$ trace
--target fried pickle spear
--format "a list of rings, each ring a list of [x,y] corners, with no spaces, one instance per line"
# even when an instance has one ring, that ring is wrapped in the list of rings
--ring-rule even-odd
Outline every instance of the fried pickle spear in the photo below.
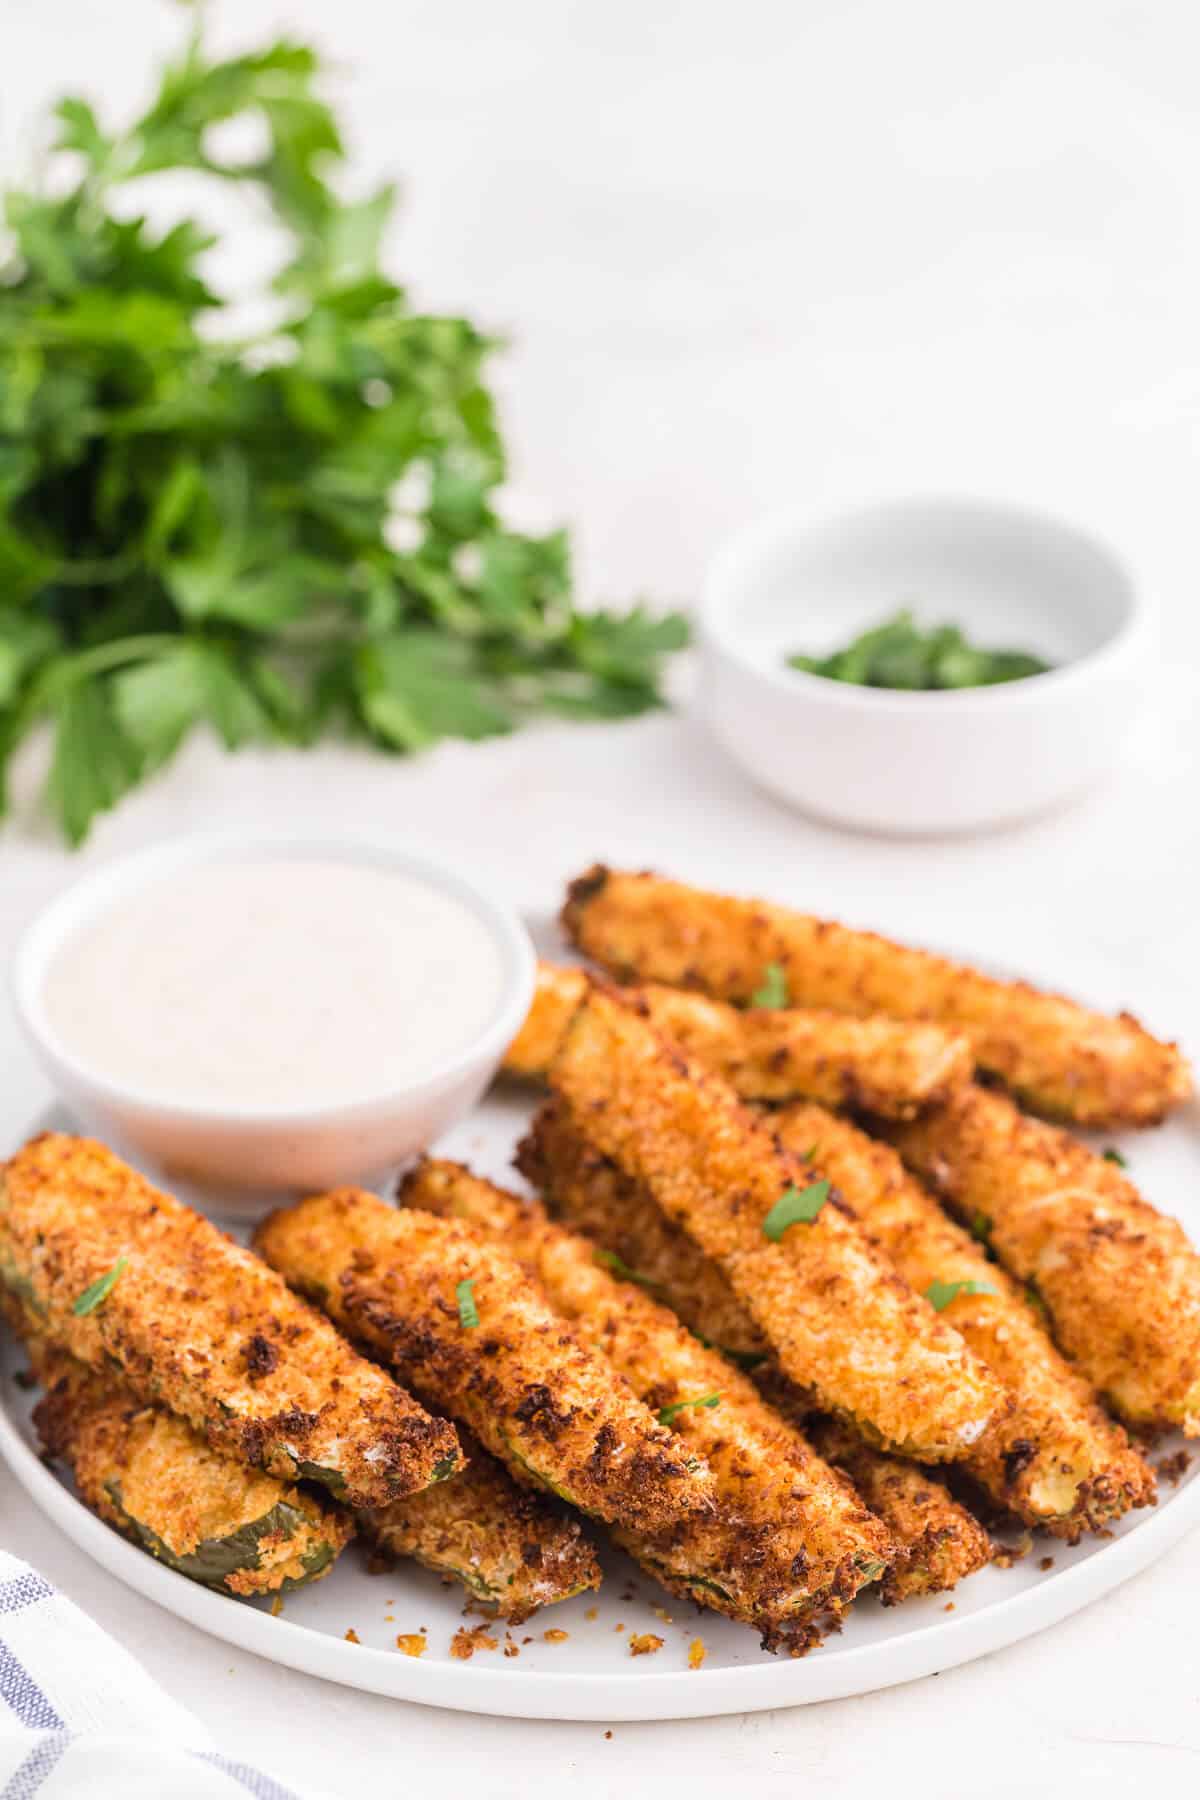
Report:
[[[143,1403],[112,1374],[90,1369],[63,1352],[33,1350],[30,1357],[47,1391],[35,1409],[34,1422],[46,1452],[69,1465],[80,1496],[88,1508],[172,1569],[202,1584],[241,1598],[285,1592],[324,1576],[354,1532],[350,1514],[324,1504],[313,1495],[216,1453],[190,1425],[162,1408]]]
[[[860,1019],[837,1013],[759,1007],[743,1010],[680,989],[650,984],[630,991],[654,1027],[702,1065],[724,1076],[744,1099],[771,1103],[800,1096],[832,1105],[858,1108],[903,1119],[941,1102],[970,1078],[974,1060],[968,1039],[929,1024],[910,1024],[884,1018]],[[525,1077],[544,1077],[564,1037],[572,1015],[586,997],[588,978],[583,970],[539,962],[534,1003],[504,1062],[508,1072]]]
[[[643,1183],[659,1207],[721,1268],[790,1379],[819,1395],[823,1409],[845,1416],[874,1441],[927,1462],[961,1458],[1008,1398],[950,1327],[900,1279],[844,1208],[801,1160],[782,1153],[767,1127],[740,1104],[726,1083],[689,1063],[613,992],[595,987],[575,1016],[551,1072],[551,1084],[569,1106],[574,1126],[632,1178]],[[796,1203],[795,1222],[783,1224],[781,1210]]]
[[[972,1086],[929,1120],[887,1129],[905,1162],[982,1235],[1010,1274],[1027,1284],[1047,1312],[1055,1339],[1064,1352],[1126,1423],[1140,1429],[1178,1428],[1200,1436],[1200,1258],[1177,1221],[1149,1205],[1122,1171],[1065,1132],[1024,1116],[1000,1094]]]
[[[819,1444],[826,1459],[839,1463],[824,1447],[848,1446],[840,1462],[863,1502],[882,1519],[892,1543],[892,1559],[881,1586],[886,1605],[917,1594],[943,1591],[976,1568],[980,1545],[978,1523],[938,1479],[911,1462],[872,1449],[839,1423],[814,1417],[811,1401],[785,1380],[769,1361],[769,1347],[734,1295],[721,1271],[661,1214],[649,1196],[580,1139],[560,1101],[543,1106],[518,1153],[519,1165],[533,1185],[542,1188],[550,1205],[589,1239],[594,1255],[662,1298],[696,1333],[713,1334],[728,1355],[754,1368],[754,1382],[771,1408]]]
[[[1019,982],[999,980],[931,953],[768,903],[710,893],[649,874],[631,875],[596,866],[571,884],[562,920],[573,943],[620,981],[654,981],[701,990],[721,1000],[747,1004],[773,964],[778,966],[792,1005],[939,1023],[969,1036],[978,1065],[1000,1079],[1034,1111],[1089,1127],[1155,1123],[1192,1091],[1191,1073],[1178,1047],[1151,1037],[1129,1013],[1111,1017]]]
[[[159,1402],[194,1426],[214,1449],[285,1480],[314,1478],[352,1506],[380,1505],[452,1474],[462,1460],[452,1425],[431,1417],[381,1370],[354,1351],[323,1317],[294,1296],[280,1277],[197,1213],[159,1191],[98,1142],[47,1133],[32,1140],[0,1170],[0,1278],[33,1308],[47,1337],[91,1367],[118,1366],[125,1381],[143,1400]]]
[[[643,1531],[666,1530],[689,1513],[713,1505],[710,1472],[645,1408],[610,1364],[579,1341],[516,1262],[465,1224],[391,1206],[363,1190],[343,1189],[273,1213],[257,1230],[255,1243],[270,1264],[375,1353],[390,1360],[420,1394],[467,1426],[519,1481],[553,1492],[592,1516]]]
[[[377,1511],[358,1515],[359,1526],[365,1536],[390,1555],[410,1558],[441,1574],[457,1579],[473,1597],[511,1625],[521,1623],[537,1610],[601,1585],[601,1571],[593,1548],[576,1520],[565,1516],[537,1493],[518,1486],[496,1460],[463,1430],[461,1436],[470,1461],[457,1477]]]
[[[1071,1541],[1154,1499],[1154,1474],[1100,1407],[1094,1389],[1055,1349],[1021,1288],[987,1257],[976,1240],[952,1221],[909,1173],[893,1150],[816,1105],[799,1104],[772,1115],[772,1124],[785,1149],[811,1148],[814,1162],[835,1184],[869,1234],[917,1292],[938,1292],[944,1316],[1014,1397],[1013,1409],[995,1421],[964,1459],[964,1467],[995,1502],[1030,1525],[1044,1527]]]
[[[800,1433],[772,1413],[749,1380],[691,1334],[670,1310],[599,1265],[591,1243],[551,1222],[542,1209],[479,1179],[458,1164],[426,1160],[401,1188],[401,1203],[469,1222],[500,1243],[532,1271],[557,1310],[610,1360],[650,1409],[670,1418],[672,1427],[706,1460],[713,1473],[717,1506],[713,1515],[685,1520],[668,1533],[638,1535],[617,1531],[618,1541],[671,1590],[759,1628],[768,1643],[778,1643],[830,1606],[847,1603],[859,1588],[882,1573],[891,1545],[876,1521],[813,1451]]]
[[[897,1549],[881,1583],[881,1600],[886,1607],[920,1596],[947,1592],[991,1560],[991,1542],[987,1531],[942,1483],[911,1462],[874,1451],[840,1421],[829,1419],[809,1423],[808,1434],[824,1459],[845,1473],[862,1499],[887,1529]]]

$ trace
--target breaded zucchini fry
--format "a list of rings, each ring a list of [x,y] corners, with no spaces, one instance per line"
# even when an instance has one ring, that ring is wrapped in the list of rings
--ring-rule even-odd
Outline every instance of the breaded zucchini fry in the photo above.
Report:
[[[1055,1349],[1022,1291],[906,1171],[896,1152],[818,1106],[801,1103],[774,1114],[771,1121],[785,1149],[812,1148],[815,1164],[834,1182],[869,1234],[917,1292],[962,1285],[943,1305],[944,1316],[1014,1397],[1013,1410],[993,1423],[964,1459],[964,1467],[995,1501],[1030,1525],[1046,1527],[1071,1541],[1154,1499],[1154,1474],[1104,1412],[1091,1386]],[[971,1292],[972,1285],[996,1291]]]
[[[326,1319],[293,1296],[279,1276],[197,1213],[152,1186],[101,1144],[48,1133],[32,1140],[0,1170],[0,1277],[34,1308],[48,1337],[91,1367],[116,1366],[140,1399],[161,1403],[193,1425],[214,1449],[285,1480],[315,1478],[352,1506],[380,1504],[446,1477],[461,1461],[453,1426],[431,1417],[383,1372],[351,1349]]]
[[[598,1264],[592,1243],[551,1222],[540,1206],[517,1199],[452,1162],[425,1161],[402,1187],[401,1202],[466,1221],[496,1240],[533,1272],[555,1307],[612,1362],[651,1411],[668,1410],[675,1430],[704,1458],[713,1472],[717,1509],[711,1516],[685,1520],[669,1533],[633,1536],[618,1531],[618,1540],[671,1589],[757,1627],[771,1643],[833,1604],[848,1602],[859,1588],[882,1573],[891,1545],[875,1520],[812,1451],[800,1432],[773,1414],[751,1383],[717,1352],[699,1343],[671,1312],[630,1282],[617,1279]]]
[[[411,1558],[437,1572],[457,1579],[475,1597],[512,1625],[522,1622],[538,1609],[600,1586],[602,1573],[593,1548],[579,1525],[539,1495],[514,1483],[503,1467],[464,1431],[461,1435],[469,1460],[466,1469],[454,1478],[380,1510],[358,1515],[363,1534],[391,1555]]]
[[[818,1393],[824,1409],[851,1419],[858,1429],[887,1447],[930,1461],[959,1458],[979,1438],[996,1409],[1008,1403],[995,1381],[924,1299],[912,1293],[858,1227],[846,1208],[816,1185],[812,1169],[781,1151],[767,1127],[740,1104],[727,1084],[690,1064],[614,993],[595,988],[573,1021],[551,1072],[551,1083],[570,1108],[574,1127],[647,1189],[661,1209],[722,1269],[791,1380]],[[778,1207],[813,1187],[814,1217],[777,1230]]]
[[[861,1439],[841,1422],[828,1419],[809,1425],[809,1434],[823,1457],[846,1474],[867,1506],[881,1519],[897,1548],[881,1584],[881,1596],[884,1606],[896,1605],[911,1597],[946,1592],[991,1560],[991,1544],[987,1531],[942,1483],[910,1461],[890,1457],[863,1444]]]
[[[1128,1425],[1142,1428],[1180,1427],[1190,1435],[1200,1435],[1200,1258],[1177,1221],[1151,1207],[1117,1166],[1092,1152],[1066,1132],[1023,1116],[1005,1097],[973,1086],[927,1120],[888,1128],[888,1135],[910,1167],[986,1238],[999,1261],[1044,1304],[1058,1345]]]
[[[428,1401],[463,1421],[520,1481],[555,1493],[594,1517],[648,1532],[668,1528],[690,1512],[712,1506],[712,1479],[707,1469],[644,1407],[609,1363],[582,1344],[516,1262],[464,1224],[396,1208],[363,1191],[347,1189],[315,1197],[269,1216],[255,1235],[258,1249],[297,1289],[317,1299],[338,1323],[395,1366]]]
[[[969,1035],[978,1065],[999,1078],[1033,1110],[1084,1125],[1151,1124],[1191,1093],[1191,1071],[1176,1045],[1155,1040],[1131,1015],[1108,1016],[1018,982],[999,980],[936,955],[765,902],[713,894],[649,874],[631,875],[596,867],[571,884],[562,919],[573,942],[619,980],[656,981],[698,989],[727,1002],[748,1003],[771,963],[780,966],[792,1005],[819,1007],[857,1015],[882,1013],[895,1018],[932,1020]]]
[[[516,1154],[516,1165],[534,1187],[542,1192],[554,1213],[593,1243],[605,1265],[664,1301],[695,1334],[746,1369],[766,1361],[771,1354],[769,1342],[742,1305],[722,1270],[669,1220],[642,1186],[626,1177],[607,1157],[590,1145],[573,1126],[569,1109],[553,1096],[538,1111]]]
[[[971,1077],[973,1058],[969,1040],[934,1025],[785,1008],[740,1009],[675,988],[649,984],[629,991],[650,1022],[689,1056],[724,1077],[744,1099],[771,1103],[801,1096],[831,1105],[861,1108],[884,1116],[909,1117],[944,1100]],[[509,1073],[543,1078],[588,987],[585,971],[541,962],[533,1005],[504,1062]]]
[[[773,1410],[811,1436],[813,1430],[830,1432],[830,1443],[854,1443],[854,1464],[864,1477],[858,1495],[874,1511],[869,1493],[877,1492],[887,1513],[880,1513],[892,1542],[892,1561],[883,1579],[883,1593],[889,1605],[912,1594],[938,1592],[970,1571],[978,1546],[976,1523],[940,1480],[910,1462],[889,1456],[862,1443],[848,1427],[815,1417],[811,1403],[769,1364],[769,1348],[719,1270],[680,1232],[671,1226],[643,1190],[579,1140],[560,1101],[552,1101],[541,1110],[518,1154],[523,1173],[545,1192],[553,1209],[576,1225],[601,1256],[614,1254],[639,1284],[653,1270],[653,1290],[699,1333],[715,1330],[718,1344],[741,1347],[725,1353],[754,1365],[754,1383]]]
[[[287,1591],[325,1575],[354,1532],[349,1514],[322,1503],[312,1495],[216,1453],[187,1423],[160,1407],[144,1404],[112,1374],[88,1368],[63,1352],[31,1352],[40,1378],[48,1390],[35,1409],[34,1421],[46,1452],[68,1463],[80,1496],[89,1508],[168,1566],[203,1584],[242,1598]]]

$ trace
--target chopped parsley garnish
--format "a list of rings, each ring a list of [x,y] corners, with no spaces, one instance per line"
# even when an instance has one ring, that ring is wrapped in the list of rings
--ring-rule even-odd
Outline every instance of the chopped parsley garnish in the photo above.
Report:
[[[778,1243],[786,1230],[796,1223],[814,1221],[829,1197],[831,1185],[828,1180],[822,1179],[801,1190],[790,1186],[768,1213],[763,1222],[763,1231],[767,1238]]]
[[[775,962],[770,962],[764,967],[762,985],[752,993],[750,1004],[758,1008],[781,1009],[789,1006],[789,990],[786,972],[782,964]]]
[[[1127,1160],[1120,1150],[1113,1146],[1108,1146],[1103,1152],[1103,1160],[1114,1164],[1123,1169],[1128,1167]]]
[[[785,658],[788,667],[835,681],[877,688],[914,691],[951,690],[995,685],[1045,673],[1052,666],[1032,653],[1007,649],[989,650],[970,644],[959,627],[947,624],[923,631],[906,609],[859,635],[846,647],[823,658],[797,653]]]
[[[602,1247],[596,1247],[593,1252],[593,1260],[599,1265],[607,1269],[615,1275],[650,1290],[658,1290],[661,1284],[629,1267],[617,1253]]]
[[[942,1311],[959,1295],[998,1295],[998,1289],[988,1282],[971,1279],[951,1282],[934,1281],[926,1290],[925,1297],[937,1312]]]
[[[75,1316],[82,1317],[89,1315],[107,1298],[128,1266],[128,1259],[121,1255],[111,1269],[86,1288],[73,1304],[72,1311]]]
[[[459,1282],[456,1287],[456,1294],[460,1323],[463,1329],[473,1329],[479,1327],[480,1319],[473,1292],[473,1281],[468,1279]]]
[[[972,1236],[982,1243],[989,1243],[993,1224],[992,1218],[980,1210],[974,1214],[970,1222],[969,1228]]]
[[[712,1409],[720,1404],[721,1396],[719,1392],[714,1392],[692,1399],[687,1399],[665,1406],[659,1410],[658,1417],[660,1424],[668,1427],[680,1412],[690,1408],[699,1408]]]

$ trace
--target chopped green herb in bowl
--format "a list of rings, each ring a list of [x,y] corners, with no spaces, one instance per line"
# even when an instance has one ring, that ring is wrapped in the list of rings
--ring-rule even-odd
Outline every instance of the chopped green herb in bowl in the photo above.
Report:
[[[1030,652],[1008,649],[986,649],[970,644],[959,627],[947,624],[924,630],[918,626],[911,611],[903,610],[855,638],[848,646],[823,658],[796,653],[786,657],[787,667],[848,684],[895,690],[920,691],[951,690],[997,685],[1048,672],[1051,665]]]

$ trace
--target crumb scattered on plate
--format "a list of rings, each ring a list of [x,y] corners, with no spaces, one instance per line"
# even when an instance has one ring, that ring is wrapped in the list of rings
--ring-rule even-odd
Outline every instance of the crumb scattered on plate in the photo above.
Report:
[[[396,1647],[406,1655],[412,1657],[419,1657],[424,1654],[427,1647],[427,1639],[424,1633],[398,1634],[395,1641]]]
[[[688,1654],[688,1665],[690,1669],[698,1669],[703,1665],[707,1654],[706,1647],[702,1638],[696,1637],[690,1644]]]
[[[1156,1466],[1157,1472],[1173,1486],[1178,1484],[1191,1465],[1193,1458],[1187,1450],[1182,1448],[1159,1461]]]
[[[470,1660],[477,1650],[494,1650],[498,1648],[498,1639],[488,1633],[483,1626],[468,1628],[464,1626],[459,1628],[453,1636],[450,1647],[450,1656],[457,1660]]]
[[[566,1630],[559,1628],[549,1628],[543,1632],[543,1640],[549,1643],[558,1643],[568,1640],[569,1634]]]
[[[357,1645],[361,1642],[356,1631],[352,1628],[348,1628],[344,1635],[344,1640]]]
[[[662,1648],[664,1642],[663,1638],[653,1633],[633,1634],[629,1640],[629,1651],[632,1656],[637,1656],[656,1653]]]

